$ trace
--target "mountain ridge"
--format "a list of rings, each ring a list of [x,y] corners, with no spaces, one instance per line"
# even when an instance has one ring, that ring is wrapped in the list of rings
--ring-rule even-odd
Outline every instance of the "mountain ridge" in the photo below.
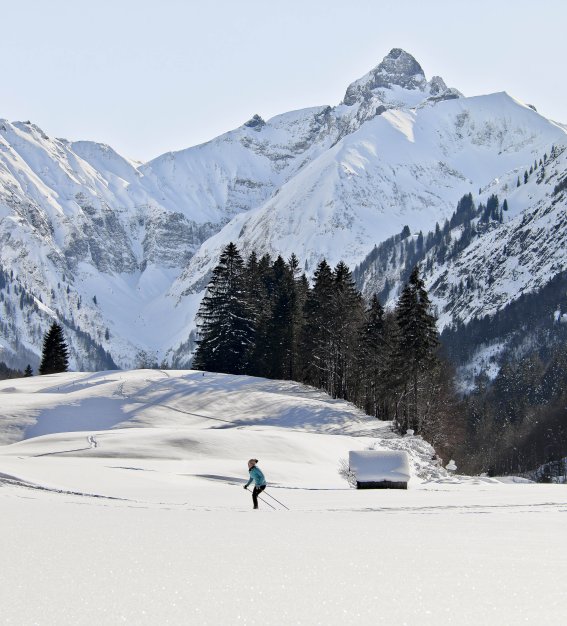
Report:
[[[16,314],[20,303],[6,292],[0,312],[12,330],[0,334],[0,360],[16,363],[18,350],[39,355],[39,338],[53,316],[67,319],[74,364],[89,364],[74,336],[77,327],[123,368],[148,360],[188,364],[194,316],[209,274],[223,245],[234,239],[244,253],[297,254],[309,275],[323,256],[333,263],[342,259],[355,266],[379,243],[409,225],[412,231],[427,230],[450,216],[460,196],[519,174],[554,144],[566,143],[565,127],[550,121],[505,93],[467,98],[435,76],[429,82],[417,60],[400,49],[394,49],[373,70],[347,87],[344,102],[284,113],[264,121],[258,114],[236,129],[197,146],[137,163],[123,157],[105,143],[51,139],[33,123],[0,121],[0,265],[38,305],[38,309]],[[530,210],[529,197],[522,210]]]

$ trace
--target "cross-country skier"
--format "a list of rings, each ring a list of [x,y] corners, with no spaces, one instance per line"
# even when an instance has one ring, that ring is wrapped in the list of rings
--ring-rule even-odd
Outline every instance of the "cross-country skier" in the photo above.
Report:
[[[250,484],[254,481],[254,488],[252,493],[253,505],[253,509],[258,509],[258,496],[266,487],[266,482],[264,474],[256,464],[258,463],[258,459],[250,459],[248,462],[248,466],[250,477],[249,481],[244,485],[244,489],[247,489]]]

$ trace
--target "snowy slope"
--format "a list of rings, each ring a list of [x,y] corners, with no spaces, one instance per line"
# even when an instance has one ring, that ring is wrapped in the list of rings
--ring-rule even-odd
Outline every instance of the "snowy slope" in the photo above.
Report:
[[[456,364],[460,365],[459,376],[463,388],[472,389],[476,377],[481,370],[494,379],[504,362],[541,350],[544,344],[550,349],[561,340],[561,326],[566,308],[564,278],[567,271],[566,209],[567,205],[567,150],[565,146],[552,146],[528,168],[516,168],[473,194],[473,202],[477,208],[485,206],[490,197],[497,196],[501,208],[505,200],[507,210],[500,209],[502,219],[481,219],[480,213],[465,226],[457,220],[449,222],[437,234],[424,232],[422,238],[415,232],[404,238],[398,235],[373,251],[355,271],[360,288],[367,297],[377,292],[390,309],[395,306],[401,287],[415,264],[419,263],[438,321],[438,330],[448,330],[444,342]]]
[[[309,274],[323,256],[333,264],[342,258],[353,267],[378,243],[408,224],[412,230],[426,230],[452,213],[459,197],[527,167],[553,144],[565,145],[565,130],[504,93],[467,99],[437,76],[428,81],[415,58],[395,48],[372,71],[348,87],[343,102],[334,107],[324,106],[286,113],[265,121],[256,115],[242,126],[199,146],[161,156],[145,164],[133,163],[105,145],[84,141],[71,142],[48,137],[34,124],[0,121],[0,269],[11,274],[13,290],[0,301],[0,318],[7,320],[0,330],[0,359],[22,368],[28,362],[37,367],[41,336],[55,316],[65,325],[74,368],[97,368],[113,362],[122,367],[163,361],[189,362],[193,321],[205,284],[223,246],[234,240],[242,250],[298,255]],[[21,308],[15,289],[36,303],[37,308]]]
[[[305,268],[310,274],[323,257],[333,264],[342,259],[352,266],[364,258],[374,245],[400,231],[406,223],[412,231],[429,230],[450,216],[462,195],[486,186],[498,175],[523,168],[542,156],[557,139],[567,140],[563,131],[529,108],[503,93],[484,97],[454,99],[415,109],[390,110],[367,122],[312,162],[281,188],[276,196],[258,209],[238,216],[219,233],[203,244],[179,279],[179,291],[187,291],[214,267],[222,248],[232,240],[245,252],[281,254],[287,259],[294,251],[305,263]]]
[[[415,437],[394,437],[385,424],[365,416],[345,402],[297,384],[186,371],[135,371],[130,372],[72,373],[1,382],[0,455],[0,534],[4,537],[0,597],[5,624],[77,625],[88,624],[279,624],[283,623],[368,624],[504,624],[526,620],[549,623],[560,621],[566,597],[561,586],[548,584],[567,575],[563,488],[559,485],[538,485],[449,475],[431,463],[431,448]],[[350,489],[336,471],[349,450],[372,448],[396,449],[401,446],[411,455],[412,473],[408,490],[362,491]],[[248,477],[246,459],[258,457],[269,484],[258,511],[252,511],[250,494],[241,489]],[[288,506],[287,511],[269,496]]]
[[[419,437],[400,438],[391,431],[390,424],[376,421],[345,401],[333,400],[324,393],[296,383],[191,371],[136,370],[93,374],[71,373],[0,382],[4,413],[0,423],[0,477],[47,490],[75,493],[98,493],[108,498],[124,498],[132,488],[137,498],[147,486],[147,497],[157,497],[145,478],[156,481],[176,499],[175,484],[185,484],[187,477],[214,482],[220,485],[242,484],[242,464],[252,456],[269,461],[270,484],[309,488],[345,490],[349,484],[339,474],[340,463],[347,459],[349,450],[380,449],[406,450],[409,454],[413,481],[418,484],[425,480],[452,481],[445,471],[432,461],[433,449]],[[122,466],[124,479],[113,483],[112,477]],[[203,494],[197,489],[195,506]]]
[[[567,180],[567,149],[563,146],[549,146],[548,150],[535,160],[541,162],[523,183],[528,168],[514,168],[473,194],[473,200],[477,206],[485,203],[493,193],[498,197],[501,205],[505,199],[509,210],[503,212],[503,223],[492,222],[484,226],[474,219],[475,233],[471,242],[458,253],[440,261],[435,248],[420,260],[428,290],[439,315],[439,329],[457,321],[466,322],[492,315],[524,294],[536,292],[547,284],[553,277],[567,269],[565,210],[567,206],[567,196],[563,181]],[[386,271],[372,263],[367,266],[360,278],[365,295],[383,291],[387,279],[392,286],[388,304],[393,306],[398,292],[400,277],[406,269],[402,252],[404,241],[396,245],[395,263],[390,263]],[[450,246],[458,243],[463,234],[462,225],[450,231]]]
[[[550,281],[553,277],[567,269],[567,221],[566,217],[567,193],[553,191],[559,181],[567,175],[567,151],[563,148],[555,157],[550,159],[532,175],[526,184],[516,188],[516,181],[521,172],[516,172],[488,188],[489,193],[496,193],[502,198],[507,198],[511,210],[505,221],[500,227],[490,230],[474,241],[455,260],[436,268],[429,279],[436,304],[443,312],[440,318],[440,327],[452,321],[459,320],[466,322],[471,319],[493,314],[523,294],[536,292]],[[455,300],[447,297],[451,287],[473,275],[478,288]]]
[[[336,139],[337,132],[329,123],[325,106],[292,112],[278,116],[266,122],[256,115],[241,127],[200,146],[158,157],[140,168],[145,188],[167,208],[172,211],[190,211],[201,220],[214,224],[225,223],[235,215],[261,204],[269,197],[304,164],[329,147]]]
[[[293,453],[297,462],[313,463],[317,454],[332,440],[340,447],[353,445],[357,448],[368,446],[375,436],[398,448],[401,440],[391,432],[388,424],[369,418],[348,402],[332,399],[325,393],[297,383],[195,371],[134,370],[117,372],[69,373],[0,382],[0,391],[6,411],[0,423],[0,444],[9,444],[2,453],[9,456],[35,456],[58,448],[64,450],[70,441],[77,442],[71,456],[129,456],[159,458],[184,458],[190,456],[221,458],[240,458],[244,452],[235,442],[252,438],[282,440],[281,459],[290,459],[291,450],[289,442],[301,433],[297,440],[300,452]],[[418,474],[430,474],[434,468],[420,460],[417,451],[423,448],[425,456],[431,455],[431,448],[419,438],[404,439],[415,444],[413,464]],[[338,456],[328,461],[338,466]],[[271,442],[272,455],[277,445]],[[91,438],[97,439],[97,445],[92,445]],[[183,451],[183,437],[188,437]],[[438,476],[443,477],[443,470],[438,470]]]

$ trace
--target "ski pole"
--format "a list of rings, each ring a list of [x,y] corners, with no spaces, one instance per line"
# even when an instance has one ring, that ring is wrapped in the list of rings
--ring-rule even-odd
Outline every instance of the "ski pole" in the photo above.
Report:
[[[268,502],[262,498],[258,495],[258,499],[269,506],[274,510],[276,510],[276,508]],[[246,490],[249,491],[249,490],[246,486]]]
[[[271,507],[273,510],[277,510],[276,508],[267,501],[259,496],[258,495],[259,500]]]
[[[268,493],[265,491],[264,490],[265,495],[269,496],[271,498],[287,510],[290,510],[287,506],[278,500],[269,493]]]

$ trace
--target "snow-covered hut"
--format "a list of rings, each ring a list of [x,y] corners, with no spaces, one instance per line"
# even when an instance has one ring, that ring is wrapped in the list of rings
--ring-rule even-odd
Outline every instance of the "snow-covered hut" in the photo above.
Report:
[[[408,454],[404,451],[367,450],[363,451],[349,451],[349,468],[356,478],[357,489],[372,488],[385,488],[406,489],[410,476]]]

